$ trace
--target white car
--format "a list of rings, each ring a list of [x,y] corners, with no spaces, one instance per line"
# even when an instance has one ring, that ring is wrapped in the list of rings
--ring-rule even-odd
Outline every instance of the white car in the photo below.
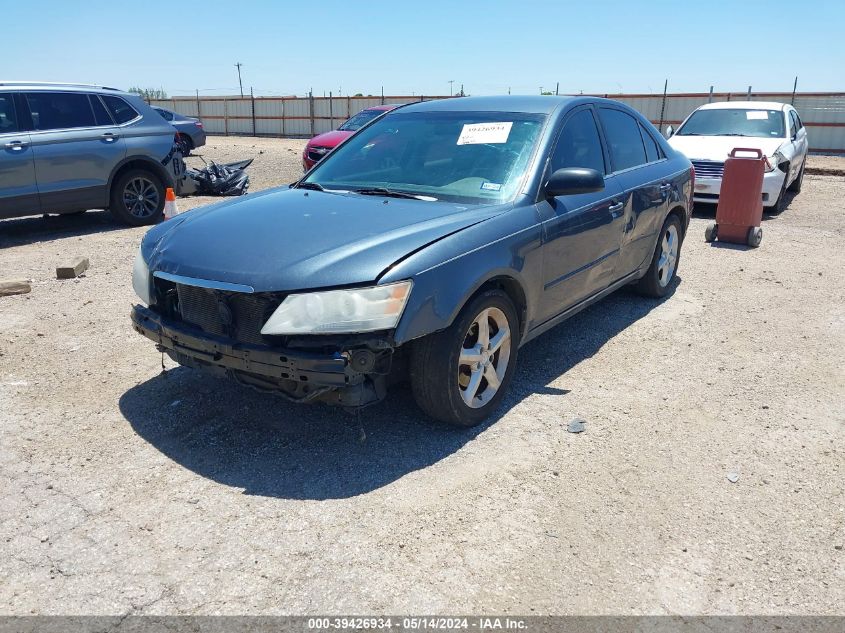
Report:
[[[808,148],[807,133],[797,112],[791,105],[774,102],[722,102],[703,105],[689,115],[676,132],[669,126],[666,131],[670,146],[688,156],[695,169],[694,202],[718,203],[725,160],[735,147],[760,149],[767,160],[764,177],[762,196],[763,206],[776,213],[782,211],[785,191],[800,192]]]

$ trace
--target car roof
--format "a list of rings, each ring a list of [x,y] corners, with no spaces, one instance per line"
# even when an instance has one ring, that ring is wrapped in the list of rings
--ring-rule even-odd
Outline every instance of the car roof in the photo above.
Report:
[[[783,110],[791,106],[778,102],[756,101],[730,101],[726,102],[720,102],[705,104],[698,109],[738,109],[761,110]]]
[[[403,107],[401,111],[457,111],[487,111],[516,112],[542,114],[550,114],[562,105],[575,101],[578,97],[566,96],[528,96],[507,95],[503,96],[485,96],[442,99],[414,103]],[[603,101],[600,99],[589,99],[595,101]]]
[[[129,94],[122,90],[112,87],[89,84],[54,82],[22,81],[12,81],[0,80],[0,89],[7,88],[16,90],[37,91],[49,91],[64,90],[76,92],[89,92],[100,93],[104,91],[112,92],[116,94]]]

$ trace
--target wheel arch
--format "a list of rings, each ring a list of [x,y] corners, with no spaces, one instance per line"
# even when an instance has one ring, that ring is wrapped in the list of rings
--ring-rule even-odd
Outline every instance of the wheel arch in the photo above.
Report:
[[[516,310],[519,321],[519,325],[520,341],[524,337],[527,320],[527,300],[525,292],[520,282],[512,276],[503,274],[499,274],[486,280],[471,294],[467,298],[464,303],[454,314],[452,320],[453,321],[464,307],[476,297],[487,290],[496,289],[500,290],[506,294],[513,303]]]
[[[680,223],[682,232],[682,239],[685,238],[689,222],[689,217],[684,207],[679,204],[671,209],[664,220],[664,222],[673,215],[677,217]]]
[[[490,289],[498,289],[505,293],[514,304],[519,322],[520,341],[524,337],[530,318],[530,303],[524,283],[512,271],[494,270],[461,288],[453,286],[444,292],[443,286],[431,286],[424,289],[415,287],[411,294],[412,298],[418,290],[426,297],[419,300],[420,304],[409,306],[415,313],[410,323],[401,321],[395,336],[397,343],[401,345],[412,340],[447,328],[453,324],[462,310],[478,295]]]
[[[113,171],[109,179],[107,189],[107,204],[110,204],[112,191],[115,182],[125,173],[133,169],[144,169],[150,171],[160,178],[165,187],[171,187],[174,185],[172,176],[163,165],[149,158],[137,157],[131,157],[123,160]]]

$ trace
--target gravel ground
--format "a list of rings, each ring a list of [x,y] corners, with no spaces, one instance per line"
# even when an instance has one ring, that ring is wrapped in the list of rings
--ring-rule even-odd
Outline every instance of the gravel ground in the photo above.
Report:
[[[698,209],[682,253],[677,290],[657,303],[620,291],[521,350],[516,380],[495,421],[467,432],[443,428],[422,418],[405,386],[357,418],[320,405],[296,406],[173,365],[162,375],[160,354],[129,327],[131,265],[144,230],[119,227],[103,211],[62,218],[30,218],[0,222],[1,276],[33,278],[32,294],[0,298],[0,482],[0,614],[181,614],[385,613],[845,614],[845,374],[841,366],[845,350],[845,177],[810,176],[783,215],[765,218],[763,244],[758,250],[706,244],[701,237],[714,209]],[[299,173],[301,141],[213,138],[203,153],[217,161],[259,155],[250,171],[254,189],[292,181]],[[78,280],[55,281],[54,266],[73,255],[89,255],[92,268]],[[587,420],[585,433],[569,434],[565,427],[575,415]],[[206,199],[180,200],[186,209]]]
[[[845,156],[814,156],[808,156],[807,163],[807,173],[821,175],[845,176]]]

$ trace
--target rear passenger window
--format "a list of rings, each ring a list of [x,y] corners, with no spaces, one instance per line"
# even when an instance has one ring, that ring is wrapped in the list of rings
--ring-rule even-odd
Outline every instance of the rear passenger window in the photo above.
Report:
[[[13,96],[10,92],[5,94],[0,94],[0,134],[13,133],[18,131],[18,127],[13,100]]]
[[[117,124],[122,124],[132,120],[139,116],[136,110],[121,98],[109,95],[101,95],[107,107],[111,113],[114,119]]]
[[[602,174],[606,173],[602,148],[595,120],[591,111],[586,109],[573,114],[566,123],[559,137],[552,159],[552,171],[567,167],[578,167],[595,169]]]
[[[654,162],[662,158],[660,150],[652,135],[640,124],[640,131],[645,148],[647,161],[650,162]]]
[[[56,92],[37,92],[35,93],[26,93],[25,97],[32,116],[33,125],[35,130],[47,130],[77,128],[91,127],[95,125],[94,115],[87,94]]]
[[[605,129],[611,156],[612,171],[615,172],[634,167],[646,163],[646,154],[642,138],[640,134],[638,121],[633,117],[621,111],[608,108],[600,108],[600,116]]]
[[[113,125],[113,121],[97,95],[89,95],[90,102],[95,116],[96,125],[100,126],[105,125]]]

